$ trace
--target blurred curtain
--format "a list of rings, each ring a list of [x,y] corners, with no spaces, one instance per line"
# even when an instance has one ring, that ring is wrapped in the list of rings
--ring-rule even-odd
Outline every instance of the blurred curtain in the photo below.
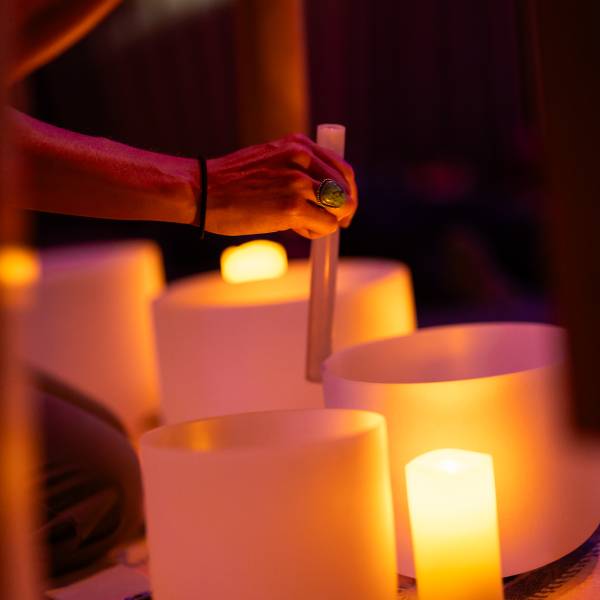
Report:
[[[302,108],[303,85],[301,42],[302,28],[289,17],[299,12],[300,0],[284,0],[273,13],[273,0],[239,0],[244,23],[235,48],[236,13],[234,0],[126,0],[123,6],[81,43],[36,76],[40,114],[58,124],[93,133],[100,133],[145,147],[187,154],[219,154],[261,137],[251,133],[252,125],[273,136],[287,127],[267,125],[285,110],[294,129],[304,128],[305,113],[311,112],[312,123],[338,121],[349,126],[349,159],[369,167],[384,168],[387,164],[449,157],[475,161],[498,160],[510,151],[523,116],[518,71],[518,49],[514,1],[498,0],[304,0],[311,111]]]

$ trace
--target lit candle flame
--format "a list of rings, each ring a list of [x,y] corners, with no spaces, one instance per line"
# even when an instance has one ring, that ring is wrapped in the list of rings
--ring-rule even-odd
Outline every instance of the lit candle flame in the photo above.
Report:
[[[287,255],[285,249],[281,244],[267,240],[256,240],[225,249],[221,256],[221,275],[225,281],[231,284],[278,278],[285,274],[287,270]]]

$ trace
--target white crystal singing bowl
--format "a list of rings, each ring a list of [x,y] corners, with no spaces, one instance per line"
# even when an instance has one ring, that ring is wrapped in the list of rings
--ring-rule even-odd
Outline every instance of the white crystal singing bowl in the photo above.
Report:
[[[152,587],[156,600],[197,600],[201,598],[220,600],[308,599],[349,600],[394,600],[396,596],[395,554],[391,495],[384,421],[380,415],[363,411],[320,409],[266,412],[228,416],[162,427],[141,437],[141,458],[145,492]]]
[[[287,274],[276,279],[237,284],[225,283],[217,271],[185,279],[170,286],[154,305],[163,412],[166,422],[170,423],[235,413],[292,408],[323,407],[322,386],[305,381],[305,373],[308,302],[310,283],[310,262],[291,261]],[[338,271],[338,289],[333,337],[334,348],[339,349],[374,339],[410,333],[415,327],[415,313],[410,272],[403,264],[391,261],[367,259],[342,259]]]
[[[35,304],[27,320],[28,337],[24,356],[28,363],[52,375],[102,403],[118,417],[133,435],[139,434],[148,418],[158,412],[158,381],[153,328],[151,317],[151,301],[161,292],[164,282],[160,250],[154,243],[145,241],[128,241],[58,248],[41,253],[42,273],[35,290]]]
[[[531,323],[491,323],[439,327],[420,330],[410,335],[356,346],[332,355],[324,364],[324,392],[326,406],[367,409],[382,413],[387,420],[397,534],[398,568],[401,574],[414,575],[405,486],[405,464],[418,455],[437,448],[452,447],[490,453],[494,458],[503,568],[504,576],[531,570],[559,558],[580,545],[597,527],[600,504],[597,463],[570,433],[567,423],[565,382],[564,331],[558,327]]]

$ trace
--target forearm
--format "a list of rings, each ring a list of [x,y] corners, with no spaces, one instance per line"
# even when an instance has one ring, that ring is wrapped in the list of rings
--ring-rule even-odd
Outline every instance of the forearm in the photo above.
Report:
[[[166,221],[181,223],[193,223],[196,216],[196,201],[198,185],[198,167],[195,160],[170,156],[136,149],[110,140],[82,135],[48,125],[16,111],[12,111],[15,142],[22,154],[26,176],[24,196],[18,200],[23,208],[75,215],[116,219]]]

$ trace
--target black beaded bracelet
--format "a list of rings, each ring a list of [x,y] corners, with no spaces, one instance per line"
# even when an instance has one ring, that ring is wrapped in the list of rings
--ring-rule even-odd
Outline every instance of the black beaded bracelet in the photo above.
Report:
[[[200,230],[200,238],[203,239],[205,235],[205,228],[207,204],[208,183],[207,178],[207,160],[201,156],[198,159],[200,170],[200,175],[201,181],[199,197],[197,203],[197,210],[195,223]]]

